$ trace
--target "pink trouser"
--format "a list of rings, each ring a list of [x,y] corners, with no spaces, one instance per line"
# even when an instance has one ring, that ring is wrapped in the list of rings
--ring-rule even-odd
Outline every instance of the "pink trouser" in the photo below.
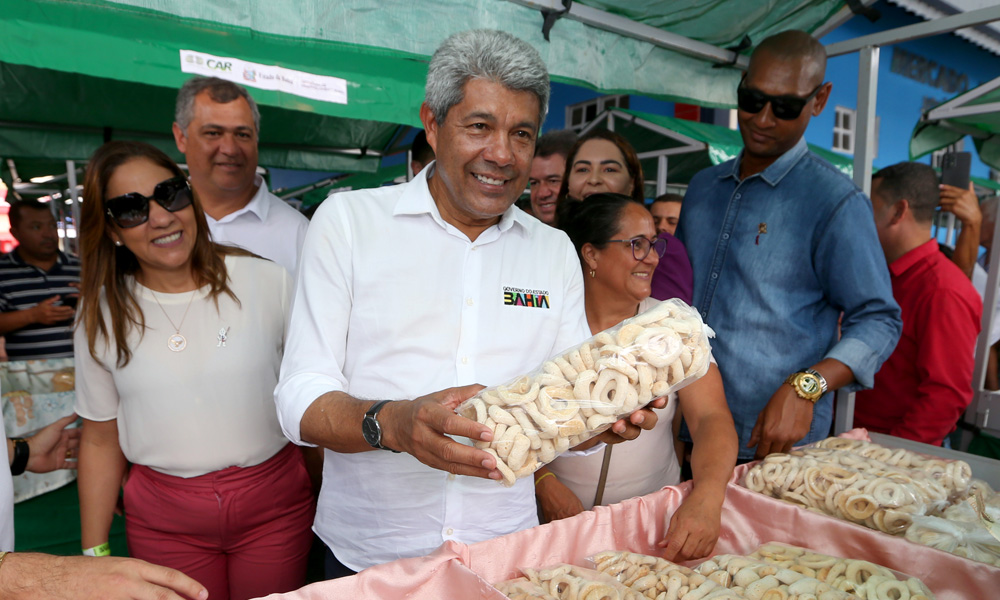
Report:
[[[308,555],[311,545],[315,505],[310,483],[300,450],[291,443],[265,462],[249,468],[232,467],[198,477],[186,479],[163,474],[139,465],[133,467],[125,487],[126,533],[131,556],[181,571],[205,585],[212,600],[241,600],[295,590],[304,584]]]

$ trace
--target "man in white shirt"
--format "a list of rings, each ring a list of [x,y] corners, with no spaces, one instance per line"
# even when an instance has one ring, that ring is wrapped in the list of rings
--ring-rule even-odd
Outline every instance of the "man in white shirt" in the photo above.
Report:
[[[179,600],[186,598],[205,600],[208,594],[203,586],[180,572],[134,559],[110,557],[64,557],[38,553],[12,552],[14,544],[13,517],[13,495],[10,470],[0,466],[0,598],[7,600],[33,600],[43,598],[49,600]],[[78,430],[64,428],[77,418],[75,414],[43,428],[28,440],[7,440],[0,453],[11,468],[21,472],[25,469],[40,473],[60,468],[75,468],[76,450],[78,446]],[[4,431],[3,417],[0,411],[0,431]]]
[[[491,440],[489,428],[454,414],[454,408],[481,388],[478,383],[495,385],[534,369],[553,354],[586,339],[581,268],[573,246],[563,232],[548,227],[512,206],[527,182],[536,137],[548,106],[548,74],[537,52],[525,42],[499,31],[476,30],[456,34],[445,41],[432,57],[421,118],[437,159],[406,185],[332,195],[317,211],[304,245],[279,385],[275,392],[281,426],[293,442],[326,447],[323,483],[314,529],[329,547],[328,576],[335,576],[400,558],[425,554],[449,539],[471,543],[537,525],[531,478],[522,479],[510,488],[501,487],[494,457],[457,439]],[[631,438],[656,424],[652,411],[640,411],[611,427],[618,436]],[[531,306],[505,301],[514,290],[545,299]]]
[[[260,117],[256,103],[242,86],[217,78],[194,77],[186,82],[178,93],[173,133],[178,150],[185,154],[191,183],[205,212],[213,241],[241,247],[281,265],[293,274],[309,222],[302,214],[269,192],[266,184],[256,172],[257,166]]]

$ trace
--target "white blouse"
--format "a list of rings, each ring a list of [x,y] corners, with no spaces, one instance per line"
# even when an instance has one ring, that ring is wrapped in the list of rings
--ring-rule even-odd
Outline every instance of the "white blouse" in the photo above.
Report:
[[[98,338],[96,347],[99,363],[90,355],[83,325],[75,333],[77,414],[92,421],[118,420],[119,441],[126,459],[169,475],[190,478],[232,466],[249,467],[269,459],[287,443],[277,419],[272,393],[278,379],[292,280],[287,271],[276,263],[252,257],[228,256],[226,260],[231,289],[239,300],[239,304],[225,293],[217,295],[218,307],[207,295],[208,288],[176,294],[155,293],[135,282],[137,297],[147,325],[143,335],[133,329],[127,340],[133,357],[124,368],[118,368],[114,343]],[[175,333],[176,324],[187,345],[179,353],[168,348],[168,338]],[[107,305],[102,295],[101,301],[107,324]]]

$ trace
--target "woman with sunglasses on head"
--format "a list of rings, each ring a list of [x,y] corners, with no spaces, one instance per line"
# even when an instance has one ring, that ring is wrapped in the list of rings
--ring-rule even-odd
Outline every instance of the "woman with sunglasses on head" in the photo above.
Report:
[[[311,487],[300,452],[282,436],[272,398],[281,360],[285,322],[291,294],[291,277],[282,267],[238,249],[211,243],[203,212],[182,172],[164,153],[145,143],[117,141],[104,144],[91,158],[86,173],[81,230],[82,269],[80,318],[75,337],[78,413],[84,418],[79,461],[79,486],[83,546],[89,554],[106,555],[109,529],[128,462],[132,464],[123,492],[130,555],[179,570],[205,584],[213,600],[250,598],[296,589],[304,583],[314,509]]]
[[[737,437],[725,399],[720,372],[713,362],[705,376],[670,396],[656,427],[631,442],[617,445],[611,454],[601,498],[597,499],[605,453],[612,449],[584,456],[564,455],[536,474],[536,494],[543,512],[549,520],[571,516],[591,507],[598,501],[609,504],[652,492],[680,482],[680,467],[675,451],[671,417],[678,403],[683,409],[696,444],[692,458],[693,490],[671,519],[666,538],[661,543],[668,559],[688,560],[709,555],[719,534],[721,508],[737,452]],[[642,204],[620,194],[598,193],[567,207],[560,222],[576,248],[584,271],[586,316],[593,335],[653,307],[658,302],[650,297],[650,279],[667,242],[657,237],[652,217]]]
[[[584,200],[594,193],[607,192],[626,195],[640,203],[645,203],[643,171],[638,157],[634,149],[626,139],[617,133],[602,129],[594,129],[579,138],[568,156],[560,194],[560,211],[572,200]],[[656,235],[665,241],[666,249],[663,258],[654,273],[652,283],[652,296],[657,299],[679,298],[690,304],[692,300],[693,276],[686,250],[683,244],[669,233],[663,232]]]

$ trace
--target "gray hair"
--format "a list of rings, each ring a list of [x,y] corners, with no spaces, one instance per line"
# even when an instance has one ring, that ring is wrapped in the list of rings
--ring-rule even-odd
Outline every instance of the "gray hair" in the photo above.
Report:
[[[232,82],[220,78],[195,76],[184,83],[177,95],[175,110],[175,120],[182,130],[186,131],[194,116],[194,104],[196,96],[206,90],[214,102],[225,104],[234,101],[238,98],[243,98],[249,105],[253,117],[256,133],[260,133],[260,114],[257,104],[244,87]]]
[[[495,30],[478,29],[456,33],[447,38],[435,52],[429,66],[425,95],[425,101],[438,123],[442,124],[451,108],[462,101],[464,87],[469,79],[478,78],[496,82],[513,91],[530,91],[539,99],[539,128],[544,121],[548,108],[550,90],[548,71],[538,52],[530,44],[507,33]]]

